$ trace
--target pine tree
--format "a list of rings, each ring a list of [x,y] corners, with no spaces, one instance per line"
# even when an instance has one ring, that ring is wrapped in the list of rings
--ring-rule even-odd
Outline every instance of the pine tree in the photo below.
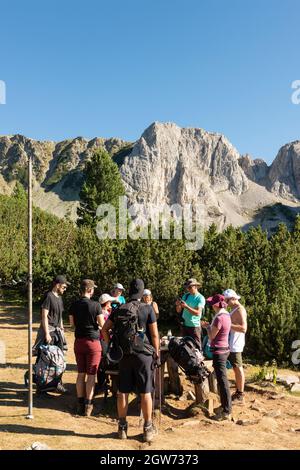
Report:
[[[125,192],[119,171],[117,166],[113,161],[108,153],[104,150],[100,148],[93,156],[91,160],[87,162],[84,173],[85,173],[85,179],[80,194],[80,205],[77,210],[78,218],[77,224],[80,226],[85,225],[95,227],[97,221],[96,212],[99,205],[104,204],[112,204],[116,209],[118,208],[119,196],[123,196]]]

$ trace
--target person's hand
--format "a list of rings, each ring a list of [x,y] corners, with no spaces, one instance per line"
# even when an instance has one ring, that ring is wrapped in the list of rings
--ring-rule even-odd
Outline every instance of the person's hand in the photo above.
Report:
[[[188,308],[188,306],[185,301],[181,301],[180,304],[182,307],[183,308]]]
[[[45,339],[46,343],[49,344],[51,343],[52,339],[50,334],[48,333],[47,332]]]
[[[179,299],[177,299],[175,303],[176,306],[181,306],[181,300]]]
[[[206,328],[211,324],[207,321],[201,321],[201,326],[204,328]]]
[[[154,368],[158,368],[161,367],[161,363],[159,355],[158,356],[155,352],[154,357]]]

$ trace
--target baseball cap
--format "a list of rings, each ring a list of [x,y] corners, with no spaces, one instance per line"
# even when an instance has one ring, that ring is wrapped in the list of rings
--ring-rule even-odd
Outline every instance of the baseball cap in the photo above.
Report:
[[[151,295],[151,291],[148,289],[144,289],[143,296],[150,296]]]
[[[54,284],[63,284],[70,285],[70,283],[69,283],[64,275],[57,275],[53,281]]]
[[[195,285],[195,286],[199,286],[201,285],[195,278],[191,278],[189,279],[185,282],[184,287],[189,287]]]
[[[83,279],[81,283],[81,290],[84,291],[90,289],[99,287],[94,283],[94,281],[90,279]]]
[[[124,290],[124,288],[122,284],[120,283],[116,283],[114,286],[115,290],[116,289]]]
[[[220,308],[225,308],[227,307],[227,303],[225,301],[225,297],[221,294],[216,294],[206,299],[208,305],[211,306],[217,306]]]
[[[240,296],[232,289],[227,289],[223,292],[223,297],[224,295],[225,299],[233,298],[238,300],[242,297]]]
[[[142,298],[144,290],[144,283],[142,279],[135,279],[131,281],[129,291],[129,297],[134,300],[137,300]]]
[[[109,296],[111,295],[104,293],[106,294],[102,294],[99,299],[99,303],[102,305],[109,301],[118,303],[119,302],[115,297]]]

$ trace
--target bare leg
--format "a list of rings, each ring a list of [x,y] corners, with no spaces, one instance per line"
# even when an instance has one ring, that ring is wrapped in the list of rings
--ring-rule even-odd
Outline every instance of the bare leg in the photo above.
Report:
[[[235,378],[236,382],[236,387],[239,392],[244,392],[245,378],[243,367],[234,367]]]
[[[118,392],[117,397],[117,403],[118,415],[119,419],[121,418],[125,419],[127,415],[128,405],[128,394]]]
[[[86,399],[88,400],[92,400],[93,398],[95,383],[96,375],[87,375],[86,390]]]
[[[152,419],[152,398],[151,393],[144,393],[146,394],[141,394],[141,406],[145,423],[150,422]]]
[[[78,398],[85,397],[86,392],[85,379],[86,374],[84,373],[78,373],[76,384],[77,396]]]

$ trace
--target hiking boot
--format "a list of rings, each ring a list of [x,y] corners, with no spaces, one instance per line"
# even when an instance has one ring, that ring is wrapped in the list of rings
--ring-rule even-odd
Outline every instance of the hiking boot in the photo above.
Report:
[[[68,388],[67,390],[62,383],[59,383],[57,386],[55,391],[62,394],[69,394]]]
[[[231,398],[235,405],[236,404],[243,404],[244,402],[244,393],[242,392],[236,391],[232,396]]]
[[[232,417],[230,413],[226,413],[223,411],[221,411],[221,412],[217,414],[212,417],[212,420],[220,422],[223,421],[232,421]]]
[[[84,416],[88,416],[87,417],[91,416],[93,409],[93,404],[85,404],[84,407],[85,405],[85,409]]]
[[[118,438],[121,439],[127,439],[128,422],[127,424],[127,422],[124,424],[120,424],[119,422],[118,431]]]
[[[85,414],[85,404],[83,403],[78,403],[76,409],[76,415],[80,416],[84,416]]]
[[[153,425],[153,424],[148,425],[150,426],[145,426],[143,436],[144,442],[146,442],[151,443],[154,438],[156,434],[156,431]]]

